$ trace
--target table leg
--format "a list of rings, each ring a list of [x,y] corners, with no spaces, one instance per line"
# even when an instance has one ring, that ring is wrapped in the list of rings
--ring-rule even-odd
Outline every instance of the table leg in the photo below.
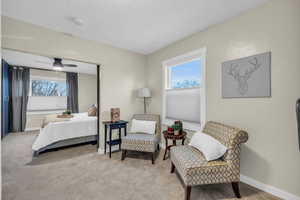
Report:
[[[165,136],[165,142],[166,146],[165,147],[165,151],[163,159],[164,161],[166,158],[166,154],[168,150],[168,140]]]
[[[121,150],[121,128],[119,128],[119,137],[120,141],[119,146],[119,150]]]
[[[182,145],[184,145],[185,139],[184,137],[182,140]]]
[[[176,140],[173,140],[173,146],[176,146]],[[171,146],[169,149],[168,156],[169,158],[170,156],[170,150]]]
[[[124,135],[127,136],[127,125],[125,125],[124,130]]]
[[[107,142],[106,144],[107,140],[107,126],[105,123],[105,129],[104,142],[104,154],[106,154],[106,148]]]
[[[110,127],[109,136],[109,158],[111,158],[111,148],[112,144],[111,146],[112,134],[112,130]]]

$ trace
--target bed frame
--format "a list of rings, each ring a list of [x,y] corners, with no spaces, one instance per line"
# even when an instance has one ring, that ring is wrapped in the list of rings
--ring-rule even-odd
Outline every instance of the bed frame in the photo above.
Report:
[[[90,136],[78,137],[76,138],[68,139],[53,143],[36,151],[33,152],[33,156],[36,157],[41,153],[47,152],[49,151],[58,150],[63,148],[72,147],[79,145],[90,144],[97,144],[98,142],[98,136],[96,135],[92,135]]]

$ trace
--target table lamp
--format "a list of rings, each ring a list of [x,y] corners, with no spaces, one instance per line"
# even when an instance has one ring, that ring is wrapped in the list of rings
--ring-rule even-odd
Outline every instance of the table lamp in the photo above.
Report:
[[[143,98],[144,98],[144,114],[146,114],[146,98],[150,98],[151,96],[151,92],[149,88],[142,88],[138,89],[138,97]]]

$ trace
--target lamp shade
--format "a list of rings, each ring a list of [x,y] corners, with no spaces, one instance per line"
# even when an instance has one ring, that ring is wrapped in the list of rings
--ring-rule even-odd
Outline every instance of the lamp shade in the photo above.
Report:
[[[149,88],[142,88],[138,89],[138,97],[151,97],[151,92]]]

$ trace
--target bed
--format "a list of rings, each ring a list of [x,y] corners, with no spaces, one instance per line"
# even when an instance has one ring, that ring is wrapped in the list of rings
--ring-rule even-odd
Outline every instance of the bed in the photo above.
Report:
[[[39,155],[42,152],[63,147],[76,145],[84,143],[97,143],[98,138],[97,129],[97,116],[90,116],[86,113],[76,113],[78,114],[73,114],[73,118],[68,119],[65,121],[60,121],[48,122],[44,127],[40,129],[40,133],[35,140],[32,146],[33,154],[35,156]]]

